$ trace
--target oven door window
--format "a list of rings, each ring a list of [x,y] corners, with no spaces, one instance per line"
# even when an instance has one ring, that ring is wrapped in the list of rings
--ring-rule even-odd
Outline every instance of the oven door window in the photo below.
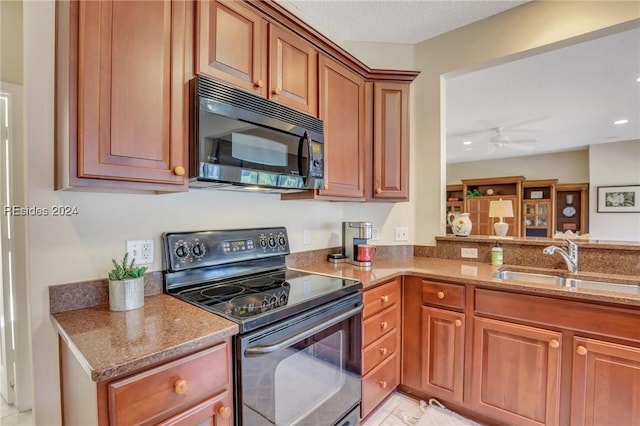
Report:
[[[360,399],[360,364],[353,359],[357,354],[351,349],[349,338],[351,331],[350,320],[344,322],[280,350],[265,355],[242,358],[241,377],[242,423],[254,425],[331,424],[335,416],[348,412]]]

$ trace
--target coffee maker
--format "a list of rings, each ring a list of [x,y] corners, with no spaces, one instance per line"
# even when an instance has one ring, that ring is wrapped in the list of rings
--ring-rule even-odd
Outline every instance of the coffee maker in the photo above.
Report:
[[[372,236],[372,222],[342,222],[342,250],[347,262],[363,267],[371,267],[371,261],[360,261],[357,259],[358,245],[367,244],[367,242]]]

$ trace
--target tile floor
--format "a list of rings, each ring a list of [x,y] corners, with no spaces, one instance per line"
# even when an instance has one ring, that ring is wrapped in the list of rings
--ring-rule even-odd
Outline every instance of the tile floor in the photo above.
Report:
[[[367,419],[361,426],[401,426],[414,424],[420,417],[423,413],[421,409],[418,401],[398,393],[396,393],[367,418]]]
[[[33,418],[31,410],[21,413],[12,405],[7,405],[1,397],[0,400],[0,426],[34,426]]]

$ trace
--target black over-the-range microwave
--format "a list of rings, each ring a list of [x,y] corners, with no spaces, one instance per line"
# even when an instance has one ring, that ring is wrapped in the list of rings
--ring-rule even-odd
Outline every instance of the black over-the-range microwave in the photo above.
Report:
[[[315,189],[323,187],[324,153],[323,122],[316,118],[245,91],[237,89],[203,76],[198,76],[192,80],[192,125],[189,144],[190,172],[190,186],[200,188],[241,189],[256,189],[272,192],[283,192]]]

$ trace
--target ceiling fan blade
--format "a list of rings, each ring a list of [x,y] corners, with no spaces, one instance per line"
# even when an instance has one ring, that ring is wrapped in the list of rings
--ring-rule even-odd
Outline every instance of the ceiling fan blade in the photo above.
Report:
[[[538,143],[538,140],[531,138],[527,139],[521,139],[511,140],[510,143],[519,144],[534,144]]]

